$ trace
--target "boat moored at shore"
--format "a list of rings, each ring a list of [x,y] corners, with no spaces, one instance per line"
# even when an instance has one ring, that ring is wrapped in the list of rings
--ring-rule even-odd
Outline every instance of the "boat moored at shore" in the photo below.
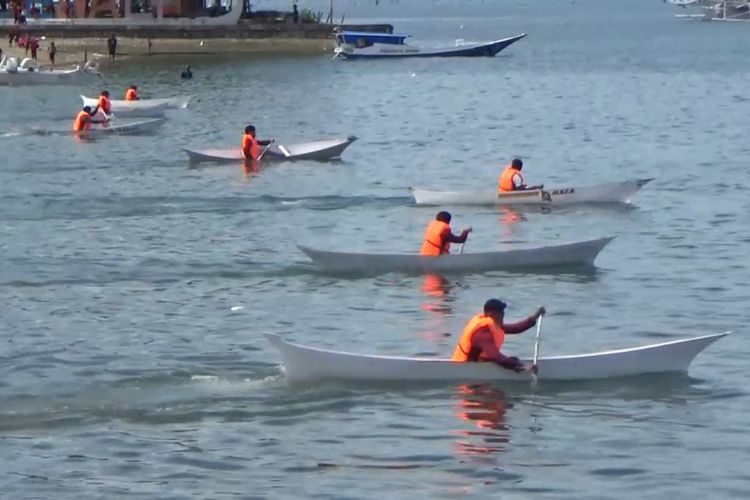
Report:
[[[90,64],[78,65],[71,69],[41,69],[37,61],[30,58],[25,58],[19,64],[16,58],[11,57],[0,60],[0,85],[9,85],[13,86],[22,85],[77,85],[95,81],[102,77],[95,65]]]
[[[455,46],[438,48],[422,48],[404,43],[408,35],[343,31],[335,34],[337,45],[334,51],[335,57],[341,57],[347,59],[398,58],[413,57],[492,57],[507,47],[526,36],[525,33],[518,35],[488,42],[466,43],[462,40],[457,40]]]

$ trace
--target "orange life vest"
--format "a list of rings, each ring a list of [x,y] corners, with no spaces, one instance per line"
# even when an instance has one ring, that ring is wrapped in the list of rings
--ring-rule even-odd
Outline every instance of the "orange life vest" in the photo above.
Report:
[[[242,153],[244,158],[256,160],[260,154],[260,147],[255,139],[252,135],[248,134],[244,134],[242,140]]]
[[[500,192],[510,192],[515,190],[515,185],[513,181],[515,176],[518,176],[520,179],[520,183],[523,184],[524,182],[523,177],[520,171],[508,166],[502,173],[500,177],[499,184],[498,188]]]
[[[505,332],[498,326],[493,319],[483,314],[478,314],[471,319],[465,328],[452,356],[452,361],[456,362],[479,361],[488,361],[489,358],[483,357],[481,351],[478,355],[477,359],[470,359],[473,343],[473,337],[476,332],[483,328],[488,328],[492,334],[494,340],[498,350],[502,348],[505,336]]]
[[[128,101],[133,101],[138,100],[138,95],[136,90],[131,88],[129,88],[126,92],[125,96],[125,100]]]
[[[442,221],[433,220],[428,226],[424,236],[423,244],[420,251],[420,255],[427,256],[436,256],[449,254],[450,242],[445,240],[444,235],[446,231],[450,231],[450,225]]]
[[[90,115],[85,111],[80,111],[77,116],[74,122],[73,129],[75,131],[88,130],[91,128],[91,124]]]
[[[105,96],[100,96],[98,100],[98,105],[99,107],[104,113],[109,114],[111,113],[111,103],[109,99]]]

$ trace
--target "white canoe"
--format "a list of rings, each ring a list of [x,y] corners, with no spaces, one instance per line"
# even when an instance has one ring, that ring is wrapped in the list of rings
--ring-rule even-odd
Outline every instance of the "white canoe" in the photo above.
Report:
[[[366,355],[326,350],[294,344],[275,334],[264,334],[269,342],[280,351],[287,379],[292,382],[323,380],[386,382],[390,381],[405,382],[449,381],[459,383],[477,381],[529,381],[529,373],[517,373],[500,367],[494,363],[454,362],[449,359]],[[730,333],[729,332],[660,343],[632,348],[577,355],[540,357],[538,361],[538,380],[590,380],[673,372],[687,372],[690,363],[698,354],[715,341]]]
[[[432,191],[414,188],[413,195],[418,205],[440,205],[449,204],[472,205],[563,205],[582,203],[630,203],[635,194],[644,186],[654,179],[641,179],[621,182],[607,183],[577,187],[560,187],[551,189],[522,191],[499,194],[496,188],[466,191]]]
[[[187,107],[191,96],[184,97],[177,97],[157,99],[142,99],[135,101],[115,100],[111,100],[112,107],[111,111],[117,115],[121,116],[136,117],[162,117],[168,109],[183,109]],[[97,105],[98,99],[80,96],[83,102],[83,106],[89,106],[93,109]]]
[[[345,139],[335,139],[285,145],[272,143],[263,156],[263,160],[289,161],[302,160],[327,161],[338,158],[349,145],[358,138],[351,136]],[[212,163],[234,163],[243,161],[243,156],[240,148],[194,150],[182,148],[187,154],[191,163],[207,162]]]
[[[591,266],[599,253],[614,237],[549,246],[492,252],[456,254],[435,257],[412,254],[373,254],[334,252],[318,250],[303,246],[298,246],[313,262],[316,268],[326,273],[369,276],[394,272],[409,274],[444,273],[475,273],[509,269],[533,269],[569,266]]]
[[[153,132],[160,128],[166,120],[165,118],[155,118],[120,124],[112,124],[105,127],[95,123],[90,130],[79,131],[67,130],[48,130],[32,129],[31,132],[40,135],[71,135],[88,138],[112,135],[130,135],[145,134]]]

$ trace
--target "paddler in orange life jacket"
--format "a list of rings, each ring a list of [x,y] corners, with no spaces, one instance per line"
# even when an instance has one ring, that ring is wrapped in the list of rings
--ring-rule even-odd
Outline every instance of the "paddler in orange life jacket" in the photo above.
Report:
[[[273,140],[264,140],[260,141],[256,139],[256,130],[253,125],[249,125],[245,128],[242,140],[242,154],[246,161],[257,161],[263,153],[265,149],[261,149],[261,146],[268,146]]]
[[[437,214],[435,219],[429,224],[425,233],[423,243],[420,251],[420,255],[425,256],[437,256],[449,254],[450,243],[458,243],[462,244],[466,242],[468,235],[473,229],[470,227],[463,230],[459,236],[453,234],[450,224],[451,218],[451,213],[442,211]]]
[[[130,85],[125,94],[125,100],[128,101],[133,101],[140,100],[140,98],[137,91],[137,86],[133,85]]]
[[[494,362],[505,368],[516,372],[531,371],[534,367],[525,365],[516,357],[505,356],[501,351],[504,340],[506,334],[519,334],[533,327],[540,316],[546,313],[544,307],[540,307],[536,312],[524,320],[516,323],[504,323],[504,312],[507,305],[499,299],[490,299],[484,304],[483,314],[478,314],[471,319],[465,328],[451,358],[455,362]]]
[[[92,114],[90,106],[85,106],[78,114],[75,118],[73,126],[73,130],[76,131],[90,130],[92,122]]]
[[[498,189],[499,193],[505,193],[514,191],[533,190],[542,189],[544,185],[534,186],[526,186],[521,171],[523,167],[523,163],[518,157],[512,160],[511,165],[507,166],[499,178]]]
[[[92,114],[94,117],[100,109],[105,116],[107,122],[111,119],[111,102],[109,98],[110,95],[109,92],[105,90],[100,95],[98,99],[97,105]]]

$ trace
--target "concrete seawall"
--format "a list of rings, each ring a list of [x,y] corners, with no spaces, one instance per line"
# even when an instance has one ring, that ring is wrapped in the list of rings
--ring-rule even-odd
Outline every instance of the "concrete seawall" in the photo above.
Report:
[[[79,23],[61,21],[45,22],[35,22],[25,25],[0,24],[0,36],[7,37],[12,30],[16,29],[22,34],[29,34],[39,37],[72,39],[73,38],[85,38],[104,39],[114,33],[118,37],[150,39],[253,39],[257,40],[278,38],[291,39],[332,39],[333,28],[337,25],[322,24],[259,23],[247,20],[240,21],[237,25],[227,26],[183,26],[163,24],[129,25],[120,22],[83,24],[79,19]],[[342,25],[341,29],[353,31],[368,31],[392,33],[393,26],[385,24],[375,24],[371,25]]]

